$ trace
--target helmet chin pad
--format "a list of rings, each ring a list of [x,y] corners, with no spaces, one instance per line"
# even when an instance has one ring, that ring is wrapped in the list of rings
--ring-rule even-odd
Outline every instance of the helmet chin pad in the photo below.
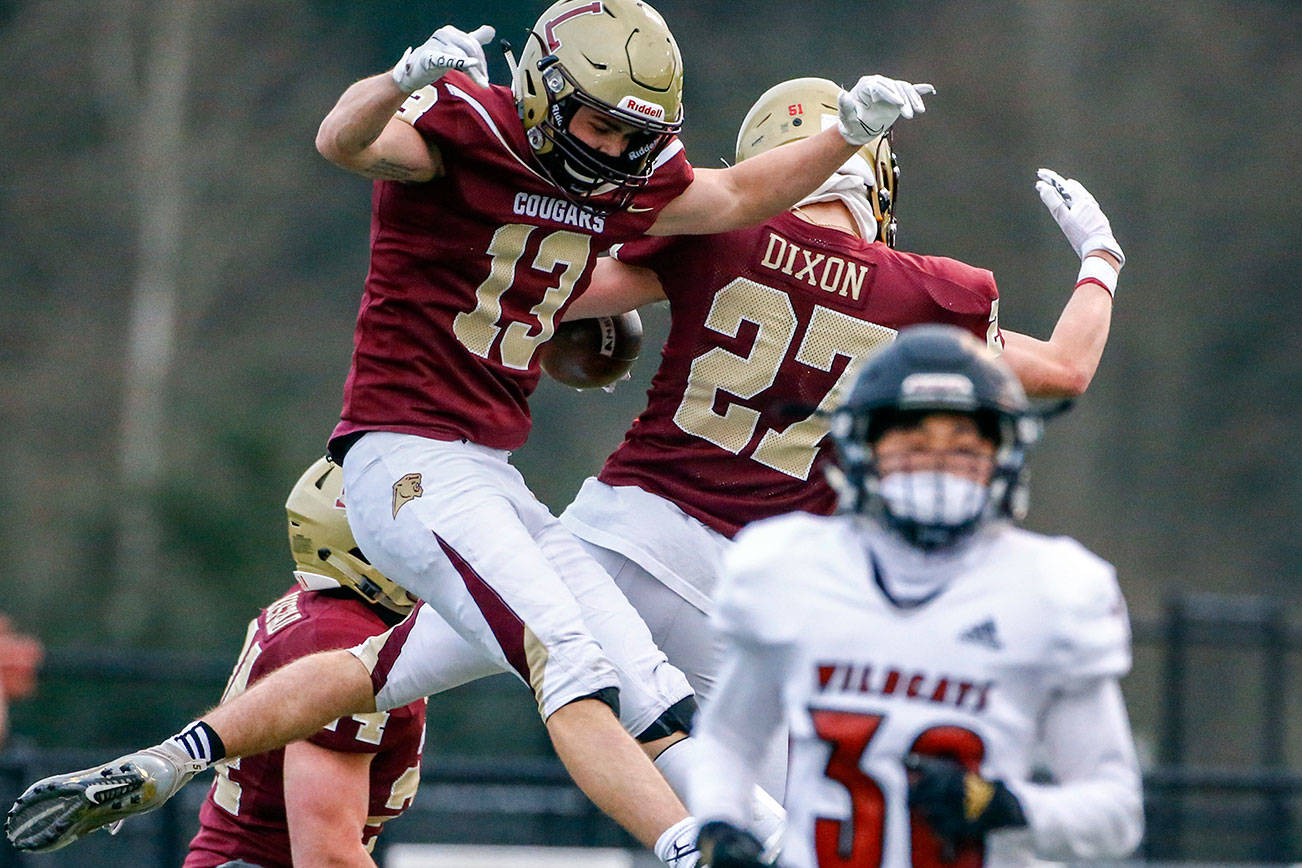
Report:
[[[948,548],[969,535],[989,516],[993,493],[990,485],[940,470],[895,472],[883,478],[874,476],[870,497],[878,504],[877,511],[882,522],[914,546],[925,551]]]

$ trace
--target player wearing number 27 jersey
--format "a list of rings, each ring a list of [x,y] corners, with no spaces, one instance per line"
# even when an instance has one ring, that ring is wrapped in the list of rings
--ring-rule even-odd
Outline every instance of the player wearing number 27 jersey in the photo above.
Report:
[[[598,263],[592,291],[575,305],[575,315],[594,315],[660,299],[669,300],[672,322],[646,408],[596,478],[588,480],[562,518],[612,573],[651,627],[656,640],[704,696],[712,679],[711,651],[700,642],[721,556],[740,527],[750,522],[795,510],[818,514],[831,513],[837,499],[820,472],[829,457],[827,412],[842,397],[857,364],[887,346],[901,328],[922,323],[952,324],[977,337],[997,354],[1007,343],[1010,363],[1035,395],[1081,390],[1098,361],[1110,316],[1110,297],[1092,287],[1076,294],[1053,337],[1078,336],[1084,346],[1069,353],[1089,372],[1073,386],[1065,368],[1048,365],[1050,344],[1000,330],[998,290],[991,272],[956,260],[895,250],[893,208],[898,173],[890,143],[883,139],[871,143],[797,207],[758,226],[711,236],[645,238],[614,247],[613,260]],[[837,88],[828,80],[805,78],[780,83],[759,98],[742,124],[736,155],[743,164],[757,153],[788,147],[829,121]],[[653,585],[660,584],[696,612],[679,605]]]

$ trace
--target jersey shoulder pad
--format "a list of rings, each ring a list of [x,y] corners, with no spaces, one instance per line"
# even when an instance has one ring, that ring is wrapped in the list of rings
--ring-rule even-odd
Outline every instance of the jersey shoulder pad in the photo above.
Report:
[[[396,111],[395,117],[412,125],[428,139],[432,138],[448,143],[468,146],[498,138],[504,145],[517,138],[518,120],[509,89],[495,85],[486,89],[478,87],[463,73],[449,71],[436,82],[413,92]],[[524,133],[520,129],[518,137],[522,142]],[[487,131],[489,138],[483,138]]]
[[[794,641],[803,631],[803,615],[815,587],[823,577],[834,573],[837,561],[835,553],[844,543],[841,519],[797,512],[758,521],[743,528],[725,554],[716,601],[716,625],[726,632],[766,643],[779,644]]]
[[[420,117],[435,106],[439,99],[438,89],[433,85],[428,85],[412,92],[402,104],[395,114],[395,118],[415,126]]]
[[[1129,671],[1131,663],[1131,636],[1127,608],[1112,565],[1069,537],[1046,537],[1019,530],[1018,534],[1033,552],[1034,586],[1048,631],[1048,662],[1052,670],[1051,677],[1063,685],[1100,677],[1121,677]]]
[[[992,302],[998,298],[998,291],[993,273],[987,269],[979,268],[952,258],[892,251],[895,266],[911,273],[914,280],[920,283],[932,300],[954,312],[965,314],[981,314],[987,312]]]

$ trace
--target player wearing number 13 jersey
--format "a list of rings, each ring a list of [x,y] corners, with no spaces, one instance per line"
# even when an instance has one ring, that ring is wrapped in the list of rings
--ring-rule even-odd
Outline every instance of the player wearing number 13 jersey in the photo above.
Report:
[[[834,128],[747,166],[693,172],[676,137],[681,125],[682,59],[663,18],[642,0],[562,0],[546,9],[527,38],[509,88],[489,85],[483,47],[494,35],[486,26],[469,33],[445,26],[388,71],[351,85],[323,121],[316,142],[323,156],[374,181],[370,268],[358,318],[341,420],[330,441],[330,455],[342,464],[350,524],[362,550],[383,573],[421,597],[474,648],[527,683],[562,760],[596,803],[664,858],[686,813],[620,724],[657,757],[666,740],[681,738],[693,705],[687,680],[668,663],[610,578],[530,492],[507,458],[529,433],[527,400],[539,377],[537,351],[574,298],[585,290],[595,258],[614,244],[641,236],[723,232],[758,223],[804,197],[872,136],[923,109],[924,86],[868,75],[838,99],[845,109]],[[391,645],[366,663],[376,666],[398,655]]]
[[[748,525],[726,557],[714,619],[724,641],[723,673],[712,701],[704,705],[698,734],[708,760],[695,772],[690,803],[703,821],[702,851],[735,868],[760,865],[739,797],[756,774],[761,745],[781,725],[790,729],[789,827],[782,862],[794,868],[1028,865],[1040,860],[1120,859],[1136,846],[1143,830],[1139,769],[1118,681],[1131,665],[1126,609],[1111,567],[1071,539],[1027,533],[1009,522],[1023,512],[1022,462],[1040,427],[1011,371],[967,335],[951,327],[923,326],[901,332],[897,343],[866,364],[832,419],[842,511],[829,517],[795,513]]]

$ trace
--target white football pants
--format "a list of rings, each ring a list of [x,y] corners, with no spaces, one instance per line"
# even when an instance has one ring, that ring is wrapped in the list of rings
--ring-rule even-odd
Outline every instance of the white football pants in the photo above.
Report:
[[[621,721],[630,733],[640,734],[668,708],[692,693],[687,681],[655,645],[646,626],[604,570],[530,492],[505,452],[462,441],[439,441],[413,435],[371,431],[354,444],[344,460],[344,499],[355,541],[377,569],[428,603],[403,623],[353,650],[371,671],[379,708],[391,708],[490,673],[510,670],[530,686],[544,720],[563,705],[609,687],[619,687]]]

